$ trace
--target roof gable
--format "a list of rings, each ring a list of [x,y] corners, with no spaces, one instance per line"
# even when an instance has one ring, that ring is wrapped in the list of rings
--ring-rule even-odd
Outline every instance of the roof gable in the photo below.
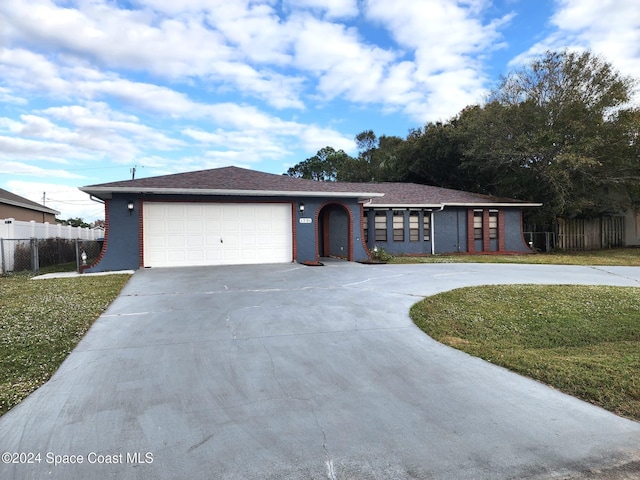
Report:
[[[13,206],[35,211],[46,213],[54,215],[58,215],[60,212],[15,194],[1,188],[0,189],[0,203]]]

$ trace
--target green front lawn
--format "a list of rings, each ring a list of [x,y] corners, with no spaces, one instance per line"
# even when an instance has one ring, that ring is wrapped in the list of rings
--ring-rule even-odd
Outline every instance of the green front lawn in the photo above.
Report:
[[[411,317],[428,334],[440,341],[554,386],[561,390],[640,421],[640,290],[619,287],[549,286],[493,286],[462,289],[430,297],[412,307]],[[99,315],[119,293],[130,275],[118,275],[32,280],[27,276],[17,275],[0,278],[0,416],[49,379]],[[640,249],[621,249],[607,251],[572,254],[505,256],[504,260],[540,259],[545,263],[562,263],[566,257],[573,264],[639,265]],[[448,261],[502,261],[496,256],[454,256],[447,257]]]
[[[640,289],[632,287],[507,285],[463,288],[429,297],[413,306],[410,313],[413,320],[423,331],[438,341],[537,380],[623,416],[640,421]]]
[[[548,253],[506,255],[495,255],[491,254],[481,255],[458,254],[442,255],[430,255],[417,257],[407,256],[400,256],[388,258],[388,263],[402,264],[411,263],[502,263],[535,264],[577,265],[640,266],[640,248],[619,248],[602,250],[573,252],[559,251]]]
[[[34,280],[25,275],[16,275],[0,278],[0,416],[6,412],[48,380],[98,317],[115,298],[128,280],[130,275],[117,274],[101,276],[89,276],[69,278]]]

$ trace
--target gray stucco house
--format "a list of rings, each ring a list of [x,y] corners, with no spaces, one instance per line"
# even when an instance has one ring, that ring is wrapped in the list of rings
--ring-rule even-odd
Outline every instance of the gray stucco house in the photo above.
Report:
[[[105,204],[106,235],[102,251],[97,262],[85,271],[89,272],[154,267],[294,262],[315,263],[323,257],[334,256],[353,261],[367,261],[375,247],[384,248],[388,253],[422,255],[456,252],[477,253],[530,253],[522,232],[522,209],[541,205],[424,185],[405,183],[360,183],[320,182],[232,167],[214,169],[93,185],[79,188]]]

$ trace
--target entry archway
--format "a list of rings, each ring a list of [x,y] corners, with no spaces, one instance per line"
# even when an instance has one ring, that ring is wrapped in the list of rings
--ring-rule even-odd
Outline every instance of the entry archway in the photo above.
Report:
[[[317,237],[317,257],[332,257],[343,258],[350,261],[353,261],[353,221],[351,212],[345,205],[336,202],[332,202],[322,206],[318,213],[317,229],[316,233]]]

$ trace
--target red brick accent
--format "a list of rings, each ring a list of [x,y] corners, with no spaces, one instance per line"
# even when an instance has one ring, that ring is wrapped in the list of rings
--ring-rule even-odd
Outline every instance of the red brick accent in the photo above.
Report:
[[[353,215],[351,210],[347,205],[342,202],[336,201],[329,201],[324,203],[316,210],[314,219],[315,227],[315,235],[316,239],[315,243],[316,261],[319,261],[320,256],[319,255],[319,216],[324,207],[332,205],[336,205],[341,207],[346,211],[348,218],[348,254],[347,258],[350,262],[354,260],[353,233]]]
[[[90,265],[82,266],[81,264],[79,273],[84,273],[85,270],[92,268],[98,265],[102,260],[106,252],[107,248],[108,241],[109,235],[109,212],[110,200],[105,200],[104,207],[105,205],[105,232],[103,244],[102,248],[98,256],[94,262]]]
[[[141,198],[138,201],[138,227],[139,233],[138,231],[139,251],[139,264],[140,268],[144,268],[144,227],[143,229],[144,222],[143,209],[144,203]]]
[[[297,218],[296,203],[292,201],[291,206],[292,230],[292,259],[294,262],[297,261]]]
[[[474,210],[470,207],[467,211],[467,253],[475,253],[474,227]]]
[[[372,254],[365,240],[364,233],[364,225],[365,221],[364,212],[364,205],[359,203],[360,207],[360,237],[363,248],[367,256],[367,257],[372,258]]]

